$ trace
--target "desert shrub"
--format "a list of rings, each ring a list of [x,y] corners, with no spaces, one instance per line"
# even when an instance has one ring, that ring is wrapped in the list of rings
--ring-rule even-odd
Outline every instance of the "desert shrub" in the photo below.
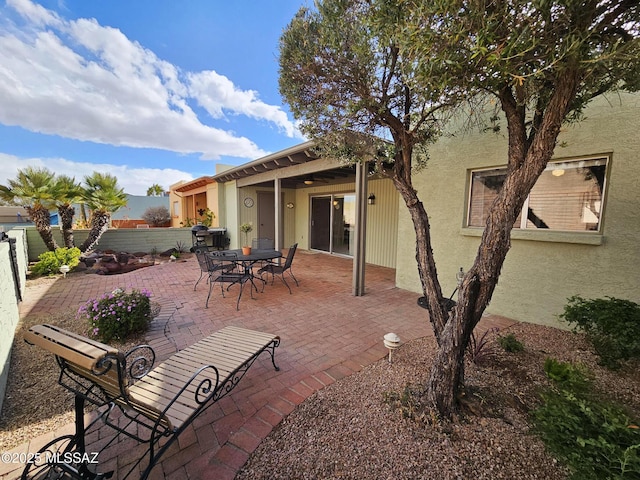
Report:
[[[37,275],[53,275],[59,273],[60,266],[64,265],[68,265],[71,270],[79,264],[81,252],[77,247],[70,248],[62,247],[57,249],[54,251],[47,251],[38,256],[39,261],[31,267],[31,272]]]
[[[550,392],[543,394],[543,405],[533,412],[535,428],[552,454],[566,463],[572,473],[571,478],[576,480],[625,479],[640,479],[640,431],[637,421],[632,420],[621,407],[578,395],[570,391]]]
[[[512,353],[519,352],[524,350],[524,345],[517,339],[513,333],[509,333],[505,335],[498,337],[498,344],[506,351]]]
[[[147,290],[133,290],[129,293],[119,288],[98,298],[89,301],[78,310],[77,316],[87,319],[89,326],[89,335],[107,343],[113,339],[124,340],[132,335],[145,332],[152,318],[150,299],[151,293]]]
[[[578,296],[570,297],[560,318],[573,326],[574,330],[584,332],[600,358],[600,363],[604,366],[614,369],[619,367],[621,361],[633,358],[640,358],[640,305],[630,301],[611,297],[599,299],[586,300]]]
[[[617,479],[640,479],[640,430],[637,419],[631,418],[624,409],[609,402],[602,401],[592,390],[589,372],[583,367],[547,358],[544,365],[544,369],[548,377],[554,381],[554,386],[542,394],[543,404],[532,412],[535,431],[539,434],[549,451],[568,466],[572,473],[571,478],[576,480]]]
[[[171,215],[167,207],[163,206],[158,206],[156,207],[150,207],[146,209],[142,215],[142,219],[147,223],[155,227],[159,227],[165,225],[171,221]]]

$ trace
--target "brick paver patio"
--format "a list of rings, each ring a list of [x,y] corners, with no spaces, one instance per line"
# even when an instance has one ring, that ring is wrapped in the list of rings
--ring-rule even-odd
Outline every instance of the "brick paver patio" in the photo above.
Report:
[[[76,307],[115,288],[147,288],[153,292],[153,299],[161,302],[162,310],[148,335],[148,341],[156,350],[158,361],[229,324],[281,335],[281,345],[276,351],[276,361],[280,368],[279,373],[273,370],[268,355],[263,355],[252,367],[230,396],[224,398],[198,418],[165,454],[152,472],[151,479],[232,479],[251,453],[281,420],[314,392],[355,372],[387,355],[381,339],[385,333],[394,332],[405,342],[431,333],[425,310],[416,305],[418,294],[395,288],[393,269],[366,265],[366,296],[358,297],[351,296],[352,260],[297,250],[292,269],[301,284],[298,288],[292,283],[292,295],[277,277],[273,286],[269,282],[263,293],[255,293],[252,300],[246,287],[240,305],[240,310],[236,312],[236,285],[224,299],[214,287],[208,309],[204,308],[208,287],[202,280],[194,293],[193,286],[200,272],[195,258],[155,266],[116,276],[104,276],[76,273],[47,284],[30,287],[21,306],[21,315],[49,313],[62,308]],[[100,471],[116,470],[113,479],[121,477],[146,448],[127,439],[109,447],[101,454]],[[16,448],[14,452],[34,452],[54,436],[73,432],[72,425],[61,425],[59,431],[40,437]],[[114,432],[105,426],[89,436],[87,451],[98,450]],[[480,323],[483,328],[508,326],[513,321],[489,315]],[[20,472],[0,463],[0,478],[17,478]]]

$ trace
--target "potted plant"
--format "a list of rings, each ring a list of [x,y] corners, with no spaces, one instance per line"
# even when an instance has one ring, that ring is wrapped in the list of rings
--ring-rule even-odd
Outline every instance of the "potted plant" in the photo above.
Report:
[[[245,235],[245,243],[242,247],[243,255],[249,255],[251,252],[251,247],[249,243],[248,235],[253,229],[252,223],[245,223],[241,224],[240,229]]]

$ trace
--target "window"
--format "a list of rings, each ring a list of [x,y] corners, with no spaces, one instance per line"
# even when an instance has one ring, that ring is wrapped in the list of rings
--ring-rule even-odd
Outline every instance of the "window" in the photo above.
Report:
[[[599,231],[600,227],[608,157],[598,157],[585,159],[551,162],[537,181],[525,202],[523,209],[513,228],[526,229],[543,229],[565,231]],[[489,209],[505,181],[507,168],[494,169],[471,172],[470,202],[468,208],[467,227],[484,227]]]

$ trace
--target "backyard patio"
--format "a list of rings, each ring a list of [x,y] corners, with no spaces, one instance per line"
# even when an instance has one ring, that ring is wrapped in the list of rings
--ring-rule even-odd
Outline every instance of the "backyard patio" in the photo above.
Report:
[[[366,295],[358,298],[351,295],[352,260],[298,250],[292,269],[300,283],[299,287],[292,285],[292,295],[278,278],[251,299],[246,290],[237,312],[235,289],[223,298],[215,287],[207,310],[205,304],[208,288],[202,281],[196,292],[192,288],[200,273],[195,257],[159,265],[116,276],[91,275],[78,272],[53,281],[36,282],[28,287],[25,300],[21,306],[21,318],[30,315],[45,315],[71,307],[77,308],[86,302],[116,288],[146,288],[153,293],[152,300],[162,303],[162,310],[146,340],[155,349],[159,362],[228,324],[271,333],[281,336],[281,344],[275,353],[280,372],[273,371],[268,356],[262,356],[232,393],[204,413],[185,431],[152,472],[151,478],[205,478],[232,479],[261,442],[282,419],[313,393],[355,372],[385,356],[382,338],[387,332],[396,332],[403,342],[432,334],[425,311],[416,304],[417,294],[394,287],[395,270],[368,265],[366,271]],[[102,452],[100,471],[124,471],[144,449],[129,440],[124,440]],[[34,452],[53,437],[72,431],[72,425],[60,425],[59,429],[15,448],[13,452]],[[104,428],[89,439],[87,451],[97,450],[111,432]],[[7,478],[18,478],[20,465],[1,464],[0,474]],[[480,325],[485,328],[513,323],[507,319],[488,316]],[[69,410],[73,402],[69,396]],[[52,357],[51,368],[56,368]]]

